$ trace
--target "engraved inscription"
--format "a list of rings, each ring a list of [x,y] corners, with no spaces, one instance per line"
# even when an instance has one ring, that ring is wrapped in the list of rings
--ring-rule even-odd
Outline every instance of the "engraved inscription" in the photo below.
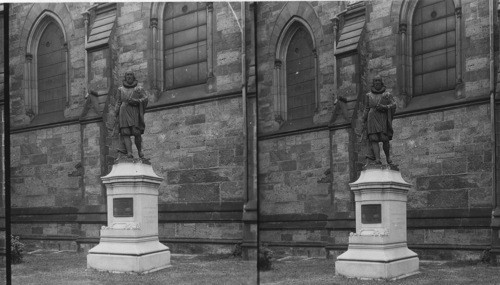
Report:
[[[113,216],[116,217],[133,217],[133,198],[114,198],[113,201]]]
[[[363,224],[376,224],[381,223],[381,204],[369,204],[367,205],[361,205],[361,219]]]

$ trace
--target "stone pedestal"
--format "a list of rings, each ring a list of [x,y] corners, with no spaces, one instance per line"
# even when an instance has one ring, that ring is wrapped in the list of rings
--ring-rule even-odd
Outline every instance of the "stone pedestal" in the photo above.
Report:
[[[407,193],[411,186],[403,180],[399,171],[391,169],[385,166],[375,166],[362,171],[358,180],[350,185],[355,195],[356,213],[356,233],[350,233],[348,251],[338,257],[335,266],[336,274],[348,277],[381,279],[391,279],[408,276],[419,272],[419,261],[417,254],[407,248],[407,232],[406,211]]]
[[[158,233],[158,187],[162,180],[154,172],[151,165],[129,159],[113,165],[112,171],[106,176],[101,177],[107,189],[107,212],[108,226],[101,229],[100,234],[100,243],[89,251],[87,258],[87,267],[99,270],[115,272],[146,273],[162,269],[170,266],[170,253],[169,248],[159,242]]]

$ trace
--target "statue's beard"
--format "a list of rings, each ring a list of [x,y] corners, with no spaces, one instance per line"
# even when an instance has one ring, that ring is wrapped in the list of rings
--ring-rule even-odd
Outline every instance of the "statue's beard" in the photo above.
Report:
[[[378,89],[377,89],[374,87],[371,88],[371,92],[375,94],[381,94],[385,92],[386,88],[385,86],[382,86]]]
[[[136,87],[138,83],[137,80],[132,81],[132,83],[130,83],[126,80],[123,81],[123,86],[127,88],[132,88]]]

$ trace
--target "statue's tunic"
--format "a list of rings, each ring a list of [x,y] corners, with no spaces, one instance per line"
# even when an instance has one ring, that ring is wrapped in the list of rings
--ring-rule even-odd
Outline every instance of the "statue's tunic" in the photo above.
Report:
[[[148,101],[143,88],[138,86],[130,87],[122,86],[118,88],[117,108],[120,131],[123,135],[139,135],[144,133],[145,126],[144,119],[144,112]]]
[[[367,124],[366,123],[367,133],[370,141],[382,141],[386,139],[391,140],[393,136],[392,117],[396,107],[395,101],[390,93],[386,92],[378,94],[371,92],[366,94],[366,106],[365,113]],[[387,99],[383,97],[387,95]]]

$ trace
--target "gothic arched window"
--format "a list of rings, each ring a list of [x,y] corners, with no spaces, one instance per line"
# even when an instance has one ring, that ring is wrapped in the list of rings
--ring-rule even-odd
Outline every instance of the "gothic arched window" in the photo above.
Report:
[[[317,93],[317,59],[315,43],[311,30],[305,21],[299,18],[293,18],[285,27],[277,44],[274,77],[274,96],[275,100],[274,104],[275,118],[280,124],[280,128],[298,128],[309,125],[313,123],[313,116],[318,104]]]
[[[452,0],[445,0],[437,1],[423,0],[418,2],[413,15],[412,35],[413,49],[413,96],[417,96],[454,90],[456,85],[456,31],[455,7]]]
[[[164,71],[165,89],[173,89],[181,87],[206,83],[207,77],[207,7],[206,3],[200,2],[174,2],[166,4],[163,17],[164,23],[163,31],[164,49]]]
[[[315,57],[311,37],[308,32],[304,27],[299,27],[293,36],[289,44],[286,56],[286,86],[287,108],[287,121],[302,120],[311,120],[314,113],[315,105]]]
[[[67,41],[63,24],[57,15],[50,11],[44,11],[37,19],[33,25],[27,40],[26,51],[25,71],[26,71],[24,79],[25,85],[25,91],[26,113],[32,120],[36,119],[38,123],[47,123],[62,120],[64,117],[64,110],[69,101],[68,55]]]
[[[65,107],[66,99],[66,77],[67,73],[66,66],[66,50],[64,36],[60,28],[55,23],[50,22],[45,29],[42,34],[39,41],[37,51],[37,75],[38,97],[38,114],[58,113],[62,113]]]

